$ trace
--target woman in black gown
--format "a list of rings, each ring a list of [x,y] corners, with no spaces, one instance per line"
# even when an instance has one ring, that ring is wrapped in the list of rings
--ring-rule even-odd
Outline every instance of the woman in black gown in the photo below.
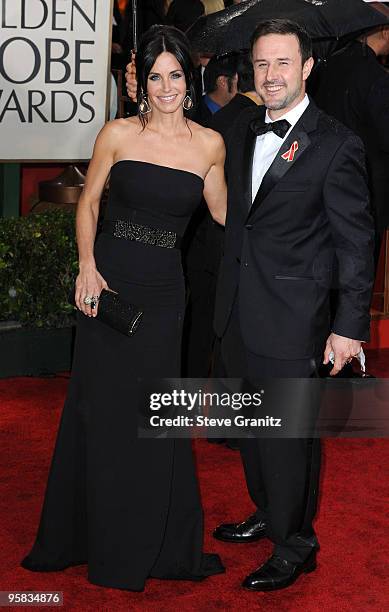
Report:
[[[178,248],[166,248],[163,238],[172,231],[179,241],[203,193],[216,222],[225,223],[226,191],[223,172],[225,150],[220,136],[184,118],[184,109],[191,106],[193,68],[185,36],[173,28],[156,25],[145,35],[137,57],[140,116],[107,123],[98,136],[77,213],[77,233],[80,267],[76,283],[76,302],[79,309],[76,342],[72,374],[58,434],[36,540],[22,567],[34,571],[55,571],[79,564],[87,564],[89,582],[109,587],[142,591],[147,577],[198,580],[224,570],[219,557],[202,553],[203,520],[190,440],[159,440],[138,439],[136,431],[139,378],[180,377],[180,350],[185,298],[180,252]],[[133,337],[127,337],[95,319],[97,308],[84,303],[85,297],[98,296],[103,288],[114,290],[123,298],[144,308],[142,323]],[[110,191],[104,228],[94,245],[100,196],[110,173]],[[135,234],[115,235],[118,221],[133,229]]]

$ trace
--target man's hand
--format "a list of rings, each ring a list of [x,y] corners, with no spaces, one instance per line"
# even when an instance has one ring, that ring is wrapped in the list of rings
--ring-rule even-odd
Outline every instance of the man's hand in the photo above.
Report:
[[[135,54],[136,53],[132,52],[131,57],[131,61],[126,67],[126,86],[128,95],[131,100],[135,102],[137,101],[137,82],[136,75],[135,58]]]
[[[361,342],[356,340],[341,336],[334,333],[331,333],[327,340],[324,356],[323,364],[328,364],[331,351],[334,353],[334,365],[330,373],[331,376],[338,374],[345,364],[351,361],[352,358],[358,356],[361,350]]]

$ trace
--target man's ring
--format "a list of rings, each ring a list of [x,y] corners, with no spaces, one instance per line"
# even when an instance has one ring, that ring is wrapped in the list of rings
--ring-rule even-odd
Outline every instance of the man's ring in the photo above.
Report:
[[[86,296],[83,301],[85,305],[89,305],[94,301],[92,296]]]

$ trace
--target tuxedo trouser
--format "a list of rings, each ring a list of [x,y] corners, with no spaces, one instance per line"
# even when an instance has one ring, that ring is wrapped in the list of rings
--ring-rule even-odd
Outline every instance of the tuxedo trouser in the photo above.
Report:
[[[303,562],[313,549],[319,546],[312,524],[317,508],[320,468],[320,439],[276,438],[241,438],[239,443],[249,494],[257,509],[256,513],[259,519],[266,519],[267,535],[274,545],[274,553],[292,562]],[[308,378],[314,373],[317,359],[290,360],[281,360],[264,357],[252,353],[245,347],[241,336],[237,300],[235,301],[229,323],[221,344],[223,366],[227,377],[247,379],[251,385],[256,386],[256,380],[269,378]]]

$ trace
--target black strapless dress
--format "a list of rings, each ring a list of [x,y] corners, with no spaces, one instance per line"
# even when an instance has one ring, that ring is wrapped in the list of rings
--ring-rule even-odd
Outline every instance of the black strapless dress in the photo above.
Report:
[[[203,517],[190,440],[137,439],[137,378],[179,377],[185,291],[180,251],[115,237],[103,232],[96,241],[95,256],[97,267],[111,288],[133,303],[143,306],[145,312],[141,325],[133,337],[128,338],[96,320],[79,313],[72,373],[55,446],[37,537],[31,552],[21,563],[24,568],[35,571],[53,571],[80,564],[88,564],[88,581],[103,586],[142,591],[147,578],[198,580],[223,571],[219,556],[202,553]],[[130,219],[135,223],[183,234],[191,215],[200,201],[203,189],[203,180],[194,173],[143,162],[121,160],[112,167],[106,219]]]

